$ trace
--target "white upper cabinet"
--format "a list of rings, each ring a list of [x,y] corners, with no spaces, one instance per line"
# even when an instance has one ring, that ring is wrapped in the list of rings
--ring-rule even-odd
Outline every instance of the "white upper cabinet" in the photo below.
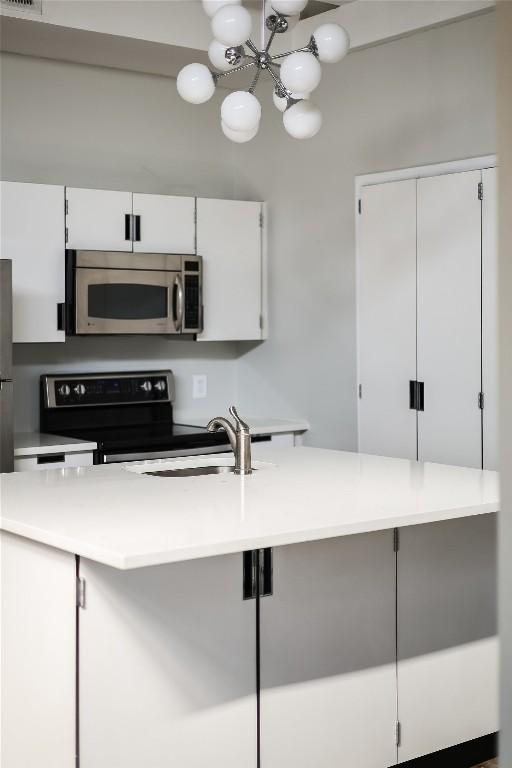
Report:
[[[131,238],[132,192],[71,188],[67,187],[66,192],[67,213],[66,217],[67,239],[67,248],[73,249],[119,251],[132,251],[132,245]]]
[[[133,247],[133,252],[195,254],[195,198],[163,195],[133,193],[134,236]]]
[[[264,338],[264,285],[265,277],[264,240],[262,222],[263,204],[255,202],[205,199],[197,199],[197,254],[203,257],[204,272],[203,277],[204,332],[198,336],[198,340],[259,340]]]
[[[58,186],[11,182],[1,182],[1,258],[13,260],[13,342],[61,342],[65,340],[64,332],[58,330],[58,316],[57,305],[65,300],[64,215],[64,187]]]
[[[360,244],[358,271],[358,360],[360,390],[358,414],[359,434],[359,448],[360,452],[416,459],[416,412],[408,408],[409,382],[416,379],[416,180],[406,180],[364,187],[361,195]]]
[[[483,422],[483,468],[495,470],[499,469],[498,458],[498,441],[499,437],[498,420],[498,327],[497,226],[497,169],[492,168],[482,171],[483,188],[482,215],[482,389],[484,397]]]
[[[424,411],[418,412],[418,456],[419,460],[478,467],[482,466],[481,432],[481,412],[479,408],[479,394],[481,387],[481,204],[478,193],[481,170],[426,178],[418,181],[418,380],[424,383]]]

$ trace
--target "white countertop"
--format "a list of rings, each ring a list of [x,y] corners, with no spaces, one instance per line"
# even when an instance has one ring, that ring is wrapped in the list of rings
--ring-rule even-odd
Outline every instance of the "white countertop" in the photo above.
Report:
[[[277,449],[264,445],[254,450],[254,459],[267,462],[250,476],[218,475],[188,478],[167,478],[137,474],[118,465],[110,465],[14,473],[0,476],[1,525],[3,529],[123,570],[260,548],[340,536],[498,511],[499,503],[498,474],[494,472],[311,448]],[[151,469],[190,464],[190,460],[147,462]],[[232,462],[232,458],[209,457],[204,463]]]
[[[244,415],[243,418],[249,424],[251,434],[256,435],[285,433],[302,432],[309,430],[310,426],[306,420],[300,419],[282,419],[262,417],[253,417]],[[174,416],[175,423],[200,427],[205,427],[213,416],[195,415],[184,413],[176,412]]]
[[[65,453],[91,451],[96,449],[97,445],[95,442],[89,442],[73,438],[47,434],[36,432],[14,433],[14,456],[19,457],[40,455],[58,453]]]

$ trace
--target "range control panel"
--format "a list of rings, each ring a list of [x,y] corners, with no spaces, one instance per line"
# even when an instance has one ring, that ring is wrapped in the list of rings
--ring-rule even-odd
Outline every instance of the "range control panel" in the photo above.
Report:
[[[156,402],[168,402],[174,400],[174,382],[172,372],[168,371],[155,371],[139,374],[99,374],[52,376],[43,376],[42,381],[44,397],[44,407],[50,408],[86,406],[119,405]]]

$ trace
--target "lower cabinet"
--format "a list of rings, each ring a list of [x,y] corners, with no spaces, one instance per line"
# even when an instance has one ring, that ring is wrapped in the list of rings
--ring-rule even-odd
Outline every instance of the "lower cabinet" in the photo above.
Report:
[[[79,610],[79,735],[81,768],[152,768],[221,766],[225,768],[328,768],[349,764],[362,768],[383,768],[497,731],[497,681],[495,515],[403,528],[397,538],[391,530],[280,547],[273,549],[272,594],[244,601],[242,554],[230,555],[123,572],[81,559],[80,575],[86,582],[84,610]]]
[[[85,560],[80,561],[80,576],[86,580],[86,609],[79,611],[79,684],[80,768],[152,768],[221,766],[225,768],[256,768],[257,740],[256,647],[256,602],[242,600],[242,557],[238,554],[123,572]]]
[[[43,454],[28,456],[15,457],[14,462],[14,471],[25,471],[40,470],[57,469],[69,467],[76,467],[93,466],[93,451],[87,451],[85,452],[73,452],[50,454]]]
[[[333,768],[337,766],[383,768],[497,731],[496,554],[493,514],[400,529],[398,552],[393,530],[274,548],[272,595],[243,600],[259,569],[243,570],[241,553],[166,565],[121,571],[80,558],[77,572],[85,582],[84,599],[76,611],[76,563],[73,555],[0,531],[2,623],[2,715],[5,734],[0,753],[3,766],[74,768],[76,734],[81,768],[205,768]],[[268,558],[260,558],[266,565],[262,584],[269,590]],[[80,726],[75,735],[75,712]]]
[[[332,768],[336,766],[356,766],[360,768],[385,768],[396,763],[395,577],[395,560],[393,548],[393,530],[276,548],[274,552],[273,572],[274,594],[261,600],[261,765],[265,768],[313,768]]]
[[[408,527],[400,530],[400,545],[397,560],[398,567],[397,594],[398,656],[397,673],[398,695],[398,716],[401,723],[401,741],[398,754],[401,762],[451,746],[498,730],[498,663],[496,571],[496,515],[483,515],[433,524]]]

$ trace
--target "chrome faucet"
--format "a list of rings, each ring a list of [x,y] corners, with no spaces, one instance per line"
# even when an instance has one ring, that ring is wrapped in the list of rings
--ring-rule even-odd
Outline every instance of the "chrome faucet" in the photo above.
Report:
[[[235,428],[228,419],[221,417],[214,418],[208,423],[207,429],[210,433],[222,429],[226,431],[231,446],[235,456],[235,462],[234,473],[240,475],[247,475],[252,473],[250,428],[239,416],[235,407],[231,406],[228,410],[235,421]]]

